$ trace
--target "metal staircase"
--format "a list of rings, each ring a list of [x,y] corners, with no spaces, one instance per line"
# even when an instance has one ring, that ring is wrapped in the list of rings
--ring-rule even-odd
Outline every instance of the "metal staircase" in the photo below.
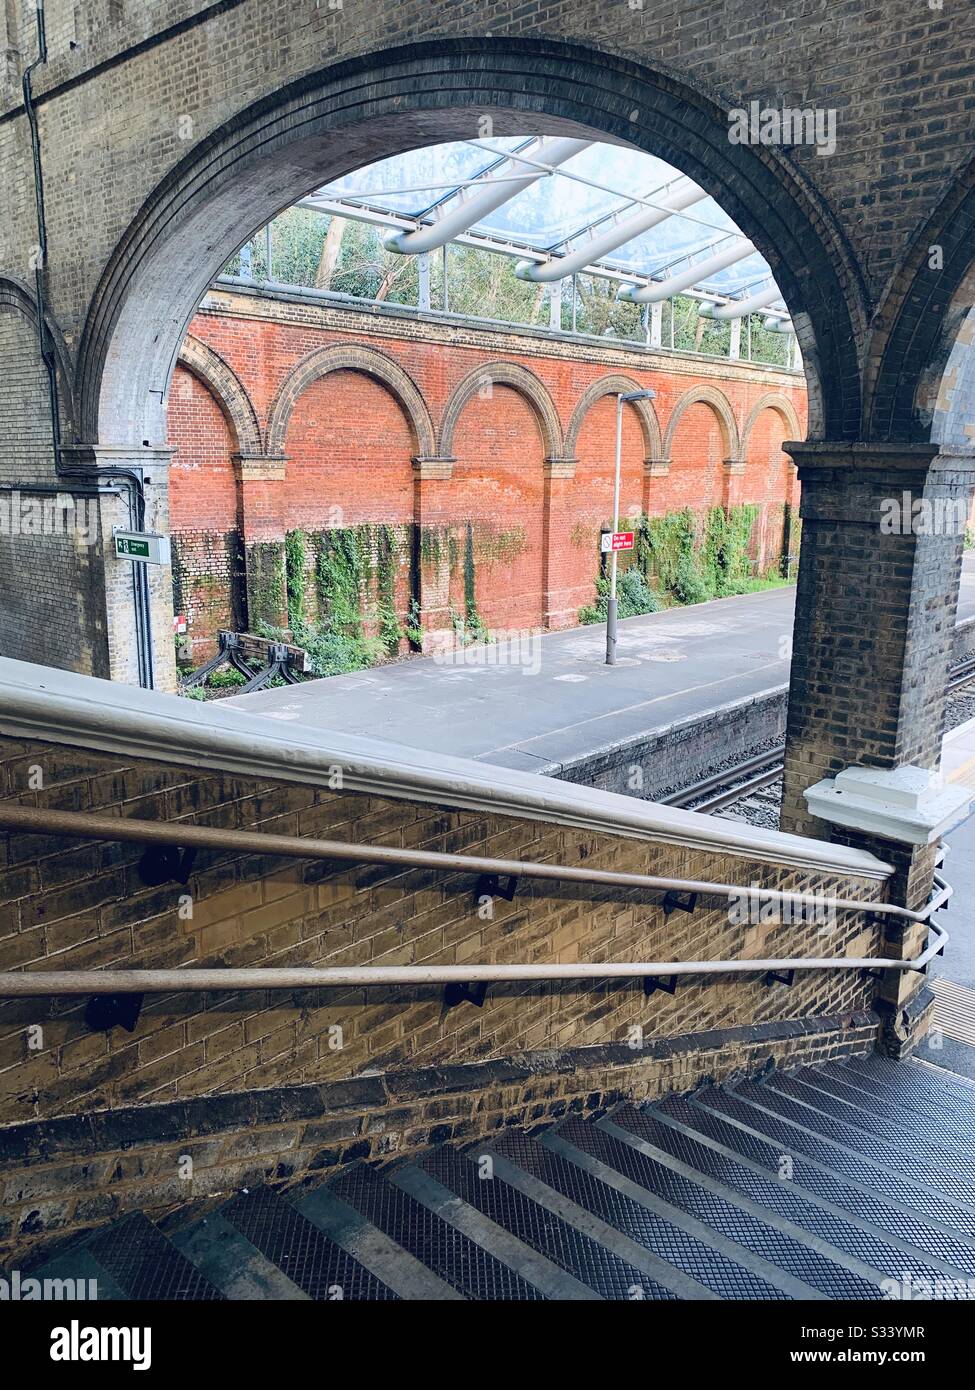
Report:
[[[446,1146],[376,1169],[357,1163],[322,1184],[277,1191],[267,1186],[237,1194],[219,1206],[191,1203],[156,1223],[140,1212],[74,1240],[30,1274],[35,1278],[96,1278],[101,1299],[524,1300],[541,1299],[882,1300],[902,1289],[932,1290],[937,1298],[975,1298],[975,1086],[929,1067],[869,1057],[666,1098],[644,1109],[625,1104],[596,1120],[572,1113],[555,1127],[530,1134],[512,1129],[464,1150]]]

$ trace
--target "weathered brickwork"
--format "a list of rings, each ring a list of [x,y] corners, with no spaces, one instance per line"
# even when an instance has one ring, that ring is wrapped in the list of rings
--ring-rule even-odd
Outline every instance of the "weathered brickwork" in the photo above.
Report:
[[[597,960],[805,953],[821,937],[818,925],[737,926],[723,904],[666,918],[658,905],[581,890],[545,892],[529,883],[479,917],[470,878],[368,869],[335,873],[326,863],[298,864],[214,854],[200,857],[188,888],[175,883],[149,889],[139,879],[139,846],[80,845],[10,834],[2,883],[2,967],[63,968],[277,963],[383,964]],[[435,991],[336,992],[321,1000],[157,998],[148,1001],[135,1034],[88,1034],[81,1006],[9,1000],[0,1005],[4,1121],[216,1091],[352,1075],[366,1066],[419,1066],[549,1048],[624,1040],[628,1026],[639,1023],[653,1037],[856,1009],[871,998],[871,982],[842,972],[808,976],[789,990],[768,990],[758,978],[690,982],[647,1003],[637,982],[621,990],[506,986],[490,990],[483,1007],[443,1011]],[[3,795],[31,804],[168,819],[191,817],[200,823],[506,857],[522,857],[749,883],[813,884],[802,874],[683,848],[651,845],[527,821],[446,810],[357,794],[259,784],[244,778],[208,777],[146,761],[124,766],[102,754],[6,744]],[[855,917],[830,930],[830,947],[868,955],[875,933]],[[32,1055],[24,1029],[43,1022],[45,1048]],[[46,789],[24,792],[38,767]],[[332,1026],[343,1030],[342,1048],[329,1046]],[[179,912],[184,893],[191,895],[192,916]]]
[[[13,1125],[0,1130],[0,1259],[19,1263],[48,1256],[60,1237],[141,1208],[159,1216],[192,1198],[197,1213],[208,1199],[267,1182],[283,1188],[322,1178],[347,1163],[417,1152],[439,1143],[480,1139],[511,1125],[545,1125],[571,1113],[596,1114],[622,1100],[644,1101],[738,1075],[754,1077],[769,1068],[809,1065],[870,1051],[877,1037],[877,1016],[865,1013],[694,1033],[633,1048],[623,1044],[596,1045],[412,1072],[396,1071],[344,1081],[236,1092]]]
[[[785,508],[796,504],[795,470],[780,444],[805,433],[805,384],[796,373],[695,355],[679,355],[439,321],[412,314],[328,307],[306,297],[212,291],[194,320],[170,390],[171,516],[178,552],[178,608],[190,618],[194,659],[211,654],[216,633],[243,604],[246,578],[234,570],[232,537],[237,524],[243,547],[264,563],[269,543],[283,548],[285,532],[368,525],[393,527],[396,611],[405,621],[413,591],[426,629],[450,627],[452,614],[465,614],[463,551],[471,526],[477,612],[487,627],[524,630],[571,625],[594,593],[600,531],[612,514],[616,392],[652,384],[657,400],[624,413],[621,516],[662,515],[689,507],[702,523],[708,508],[754,504],[753,559],[759,573],[778,568],[782,560]],[[414,574],[412,530],[455,552],[453,565],[426,560]],[[309,543],[305,615],[316,616],[315,555]]]

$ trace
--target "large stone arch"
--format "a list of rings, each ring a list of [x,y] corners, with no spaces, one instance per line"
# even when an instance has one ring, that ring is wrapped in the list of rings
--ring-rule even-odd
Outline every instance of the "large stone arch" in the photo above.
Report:
[[[962,402],[975,405],[975,390],[958,392],[954,404],[946,393],[975,378],[973,320],[975,306],[975,156],[954,181],[929,219],[914,237],[908,251],[890,281],[875,317],[865,361],[864,381],[866,437],[883,440],[923,442],[929,440],[962,442],[961,422],[951,416],[960,410]]]
[[[48,342],[53,350],[56,366],[62,438],[65,444],[76,440],[77,416],[74,392],[74,374],[70,354],[60,329],[50,313],[45,313],[45,325]],[[33,334],[38,337],[38,322],[36,298],[33,291],[23,282],[14,276],[0,275],[0,309],[12,310],[26,320]]]
[[[742,459],[746,458],[750,435],[758,419],[765,410],[774,410],[780,417],[789,432],[785,438],[797,441],[801,440],[802,428],[798,414],[792,401],[784,393],[770,392],[761,396],[749,412],[741,432],[740,455]]]
[[[322,183],[379,158],[432,142],[469,138],[481,115],[491,115],[494,134],[573,133],[616,141],[649,151],[681,168],[717,198],[768,259],[797,327],[809,380],[813,433],[855,439],[861,417],[856,343],[866,327],[865,292],[859,267],[829,208],[786,153],[768,145],[733,144],[728,137],[728,107],[674,71],[599,50],[550,40],[478,37],[431,41],[367,55],[312,73],[235,113],[173,166],[142,205],[109,259],[90,303],[79,352],[78,395],[87,439],[126,448],[159,445],[165,434],[165,391],[191,316],[211,280],[240,245],[277,212]]]
[[[530,405],[537,419],[542,436],[545,458],[563,458],[564,450],[561,422],[553,400],[547,389],[537,376],[521,365],[507,362],[492,362],[472,369],[455,387],[444,408],[439,435],[439,453],[446,458],[453,457],[453,441],[456,425],[465,406],[487,383],[507,386],[519,393]]]
[[[698,403],[708,405],[717,418],[723,434],[725,459],[739,459],[741,455],[741,446],[738,427],[733,410],[726,396],[717,388],[706,385],[696,385],[683,394],[673,408],[668,421],[662,444],[662,458],[669,461],[676,431],[682,417],[691,406]]]
[[[311,384],[335,371],[348,370],[364,373],[387,388],[402,408],[413,432],[417,457],[432,456],[435,452],[434,428],[426,403],[419,389],[405,370],[391,358],[373,348],[358,344],[340,344],[315,349],[293,367],[281,383],[269,413],[267,432],[267,451],[272,457],[284,454],[288,425],[297,400]]]
[[[643,389],[633,378],[620,374],[610,374],[598,379],[587,388],[575,406],[566,435],[565,450],[567,457],[575,458],[580,430],[589,411],[598,401],[608,395],[617,395]],[[660,425],[650,399],[643,399],[630,404],[638,416],[643,434],[646,459],[660,459],[662,444]]]
[[[260,455],[262,451],[261,433],[256,413],[246,389],[232,369],[212,348],[193,336],[187,336],[180,349],[178,362],[200,380],[214,398],[225,417],[235,437],[236,450],[243,455]]]

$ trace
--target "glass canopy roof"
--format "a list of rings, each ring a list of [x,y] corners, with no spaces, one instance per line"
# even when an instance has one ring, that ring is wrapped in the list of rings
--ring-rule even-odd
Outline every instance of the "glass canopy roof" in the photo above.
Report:
[[[529,185],[512,181],[510,198],[467,229],[467,233],[513,244],[512,248],[563,254],[646,206],[639,199],[657,203],[677,180],[685,181],[679,170],[646,153],[615,145],[591,143]],[[390,223],[402,228],[404,218],[428,226],[466,190],[467,197],[493,181],[538,168],[532,138],[514,137],[449,143],[425,147],[371,164],[327,185],[305,202],[310,205],[342,201],[347,212],[358,206],[369,209],[373,219],[384,212],[395,214]],[[713,198],[706,197],[603,256],[595,265],[645,283],[648,278],[665,279],[746,239]],[[745,258],[708,276],[692,288],[710,295],[739,297],[773,286],[769,266],[757,251]],[[509,157],[521,152],[527,162],[510,164]]]

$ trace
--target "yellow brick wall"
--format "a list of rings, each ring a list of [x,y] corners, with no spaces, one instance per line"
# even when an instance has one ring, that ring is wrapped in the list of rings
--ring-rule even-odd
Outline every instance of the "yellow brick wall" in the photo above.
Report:
[[[148,887],[140,880],[138,845],[71,841],[13,833],[0,836],[0,969],[156,968],[195,965],[322,965],[718,958],[751,955],[874,953],[879,943],[860,918],[843,919],[825,932],[814,925],[743,927],[730,922],[724,903],[702,902],[693,914],[664,912],[648,895],[568,885],[521,884],[513,902],[495,899],[491,916],[478,915],[473,877],[207,852],[199,854],[189,883]],[[447,1012],[436,987],[149,997],[134,1032],[90,1033],[83,1022],[85,1000],[0,1000],[0,1125],[87,1111],[357,1076],[365,1069],[388,1071],[481,1061],[520,1053],[626,1041],[638,1025],[649,1040],[807,1017],[835,1017],[871,1006],[873,981],[859,973],[823,972],[798,977],[793,987],[766,987],[761,977],[726,976],[680,983],[676,993],[644,996],[640,983],[492,986],[482,1009],[466,1003]],[[0,740],[0,798],[28,805],[408,847],[772,886],[839,888],[828,877],[753,864],[735,857],[482,813],[256,780],[44,744]],[[846,881],[840,891],[873,897],[879,885]]]

